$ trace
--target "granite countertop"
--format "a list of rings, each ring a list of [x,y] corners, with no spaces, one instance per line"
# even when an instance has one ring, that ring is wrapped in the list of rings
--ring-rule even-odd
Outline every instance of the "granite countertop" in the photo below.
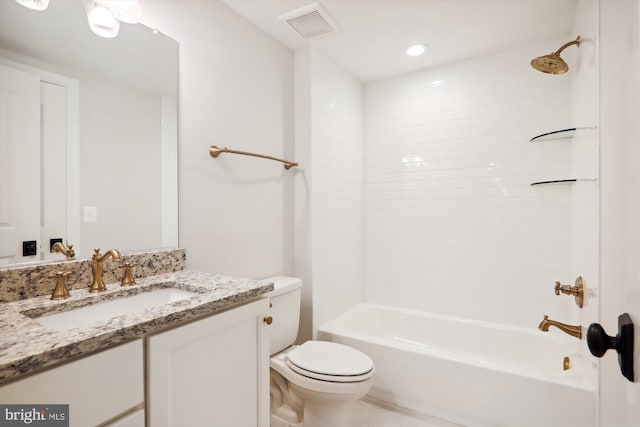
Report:
[[[107,290],[99,293],[89,293],[87,289],[72,290],[70,299],[51,301],[49,295],[0,304],[0,385],[19,376],[64,362],[80,356],[107,349],[118,344],[178,325],[191,319],[215,313],[256,298],[273,289],[273,283],[213,274],[183,270],[136,279],[136,285],[122,288],[119,283],[107,284]],[[134,315],[122,315],[111,319],[64,331],[57,330],[43,326],[34,318],[148,291],[164,287],[177,288],[196,294],[187,299],[146,309]]]

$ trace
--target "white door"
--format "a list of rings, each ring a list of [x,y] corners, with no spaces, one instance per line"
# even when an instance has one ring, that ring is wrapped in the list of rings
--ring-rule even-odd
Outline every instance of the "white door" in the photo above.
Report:
[[[617,322],[619,313],[629,313],[635,325],[635,384],[621,376],[615,351],[610,350],[602,357],[600,365],[600,427],[628,427],[640,425],[640,342],[640,106],[640,10],[637,0],[600,1],[601,52],[600,57],[600,126],[600,236],[600,322],[609,336],[616,336],[618,327]]]
[[[39,259],[37,255],[23,257],[23,242],[40,240],[40,81],[38,77],[24,72],[0,65],[0,263],[12,263]]]
[[[67,99],[66,88],[61,85],[45,82],[41,82],[41,88],[42,164],[40,168],[42,175],[42,190],[41,241],[41,260],[65,258],[62,254],[50,252],[51,239],[62,239],[67,245],[67,143],[67,124],[66,109]]]

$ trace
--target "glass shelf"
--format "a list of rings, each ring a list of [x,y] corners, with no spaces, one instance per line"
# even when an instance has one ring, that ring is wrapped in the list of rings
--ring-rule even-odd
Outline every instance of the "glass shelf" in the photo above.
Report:
[[[568,128],[549,132],[538,135],[530,139],[530,142],[537,142],[553,140],[560,139],[568,139],[573,137],[577,132],[585,130],[595,130],[597,127],[579,127],[577,128]]]
[[[588,182],[594,182],[598,180],[594,178],[592,179],[584,178],[582,179],[567,179],[551,180],[534,182],[529,185],[532,186],[550,184],[556,184],[571,183],[587,181]]]

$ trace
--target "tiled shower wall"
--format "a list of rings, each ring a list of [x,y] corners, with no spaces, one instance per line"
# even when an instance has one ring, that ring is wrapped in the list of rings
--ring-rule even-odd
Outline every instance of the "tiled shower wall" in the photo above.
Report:
[[[363,264],[362,237],[363,233],[362,170],[362,84],[317,50],[310,50],[311,97],[311,157],[313,161],[311,202],[312,206],[312,254],[313,310],[314,324],[320,326],[363,300],[362,278]]]
[[[538,181],[573,178],[573,153],[571,139],[534,143],[528,142],[534,135],[574,126],[571,122],[571,73],[555,76],[536,72],[529,64],[532,58],[548,53],[576,36],[569,35],[440,67],[364,85],[364,270],[365,300],[374,302],[469,318],[535,328],[544,314],[566,321],[576,316],[572,299],[555,297],[552,287],[555,281],[572,282],[572,191],[576,184],[529,185]]]

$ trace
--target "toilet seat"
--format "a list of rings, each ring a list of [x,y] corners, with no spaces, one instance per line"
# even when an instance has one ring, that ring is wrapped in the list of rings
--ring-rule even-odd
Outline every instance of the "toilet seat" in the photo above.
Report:
[[[286,353],[286,363],[289,368],[301,375],[317,380],[342,383],[348,383],[365,381],[373,375],[374,367],[373,361],[365,354],[355,349],[339,343],[320,341],[308,341]]]
[[[365,394],[369,391],[374,380],[374,372],[374,368],[367,379],[360,381],[339,382],[328,380],[316,379],[311,377],[312,373],[305,371],[303,375],[295,371],[291,368],[292,364],[287,361],[287,354],[300,346],[294,345],[270,357],[270,365],[271,369],[284,377],[289,383],[291,388],[300,388],[323,394],[350,396],[361,393]]]

